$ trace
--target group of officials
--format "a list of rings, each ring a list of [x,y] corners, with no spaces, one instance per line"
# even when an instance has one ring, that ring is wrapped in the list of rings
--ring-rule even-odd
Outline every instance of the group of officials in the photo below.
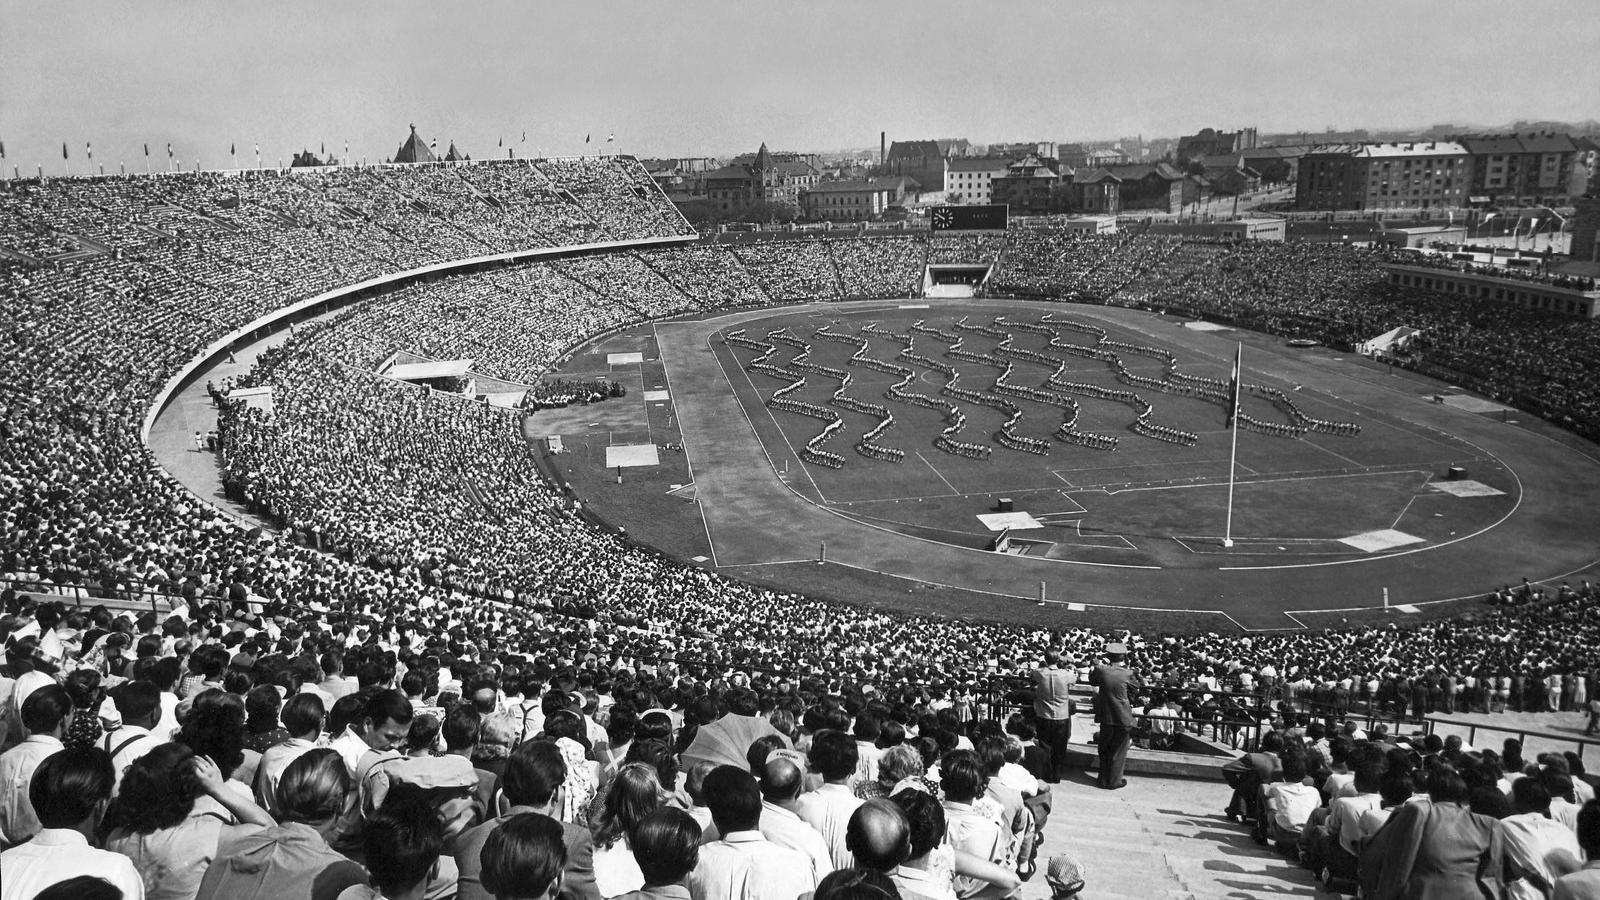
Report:
[[[1091,669],[1087,682],[1097,688],[1093,703],[1094,719],[1099,727],[1097,782],[1102,789],[1115,790],[1127,785],[1123,772],[1128,751],[1131,745],[1134,715],[1128,692],[1139,687],[1136,676],[1124,664],[1128,649],[1124,643],[1114,642],[1106,645],[1105,659]],[[1050,752],[1053,780],[1060,780],[1067,767],[1066,762],[1074,705],[1069,694],[1078,677],[1076,669],[1065,667],[1062,653],[1050,649],[1045,655],[1043,665],[1032,673],[1038,737]]]

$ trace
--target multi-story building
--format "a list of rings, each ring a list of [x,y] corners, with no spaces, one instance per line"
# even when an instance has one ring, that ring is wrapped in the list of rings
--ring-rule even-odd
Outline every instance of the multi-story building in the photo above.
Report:
[[[1107,167],[1107,171],[1119,180],[1120,201],[1123,209],[1150,209],[1166,212],[1180,212],[1186,204],[1195,202],[1202,198],[1201,183],[1170,164],[1160,162],[1152,164],[1138,164]]]
[[[1232,132],[1220,132],[1211,128],[1205,128],[1197,133],[1179,138],[1176,152],[1178,157],[1185,160],[1193,160],[1208,156],[1232,153],[1255,148],[1258,142],[1257,129],[1252,127]]]
[[[881,218],[892,202],[895,187],[888,181],[850,180],[819,183],[803,192],[800,198],[805,216],[811,219],[837,221],[867,221]]]
[[[1550,132],[1493,136],[1464,136],[1456,139],[1472,156],[1471,195],[1478,203],[1501,205],[1563,203],[1570,200],[1572,175],[1578,156],[1578,147],[1569,135]]]
[[[801,160],[774,160],[764,142],[749,164],[727,166],[704,174],[705,195],[720,211],[731,212],[764,203],[781,204],[799,210],[801,193],[817,184],[820,179],[817,169]]]
[[[945,177],[945,189],[950,201],[966,204],[989,204],[992,200],[992,183],[994,179],[1004,177],[1012,160],[1002,157],[983,157],[979,158],[956,158],[948,160]]]
[[[896,141],[889,146],[880,174],[884,175],[908,177],[916,181],[923,192],[942,192],[947,190],[946,178],[951,160],[970,156],[973,148],[967,138],[930,140]]]
[[[1011,215],[1043,215],[1064,211],[1068,205],[1068,196],[1063,187],[1068,184],[1050,164],[1036,156],[1030,155],[1008,165],[1004,176],[993,179],[991,183],[992,203],[1007,205]]]
[[[1359,210],[1454,208],[1466,205],[1471,177],[1471,156],[1461,143],[1446,141],[1345,144],[1318,146],[1302,158],[1299,166],[1296,202],[1300,209]]]
[[[1600,189],[1590,195],[1578,198],[1574,203],[1576,211],[1572,219],[1572,231],[1570,247],[1570,253],[1572,260],[1580,262],[1600,262]]]
[[[1116,215],[1122,211],[1121,191],[1122,179],[1103,169],[1078,169],[1071,175],[1069,191],[1069,210],[1094,214]]]

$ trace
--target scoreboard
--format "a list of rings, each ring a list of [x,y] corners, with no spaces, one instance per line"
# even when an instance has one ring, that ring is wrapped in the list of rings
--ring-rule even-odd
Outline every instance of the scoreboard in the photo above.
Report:
[[[941,206],[933,207],[930,214],[931,231],[991,230],[1005,231],[1007,227],[1008,206],[1004,203],[983,205]]]

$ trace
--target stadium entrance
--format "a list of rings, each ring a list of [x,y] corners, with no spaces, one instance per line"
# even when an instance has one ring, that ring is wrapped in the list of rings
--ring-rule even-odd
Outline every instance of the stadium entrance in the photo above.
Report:
[[[923,296],[943,298],[970,298],[975,296],[991,275],[992,266],[984,264],[941,264],[926,266],[923,284]]]

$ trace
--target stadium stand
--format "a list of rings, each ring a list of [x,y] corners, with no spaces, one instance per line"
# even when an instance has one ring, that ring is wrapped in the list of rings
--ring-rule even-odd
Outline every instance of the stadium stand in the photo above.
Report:
[[[594,875],[610,897],[644,886],[616,851],[658,821],[638,809],[671,805],[723,821],[752,778],[691,763],[756,764],[763,789],[798,781],[767,761],[775,747],[799,747],[825,785],[796,801],[802,823],[836,819],[898,762],[907,778],[875,789],[915,818],[933,814],[908,791],[950,792],[953,840],[994,829],[985,880],[1002,896],[1049,862],[1028,852],[1045,826],[1023,801],[1049,795],[1021,683],[1050,650],[1085,668],[1112,640],[1088,629],[1039,629],[873,611],[750,585],[673,561],[591,524],[539,475],[512,413],[372,373],[397,349],[475,361],[487,375],[528,384],[590,335],[656,316],[790,300],[902,295],[924,261],[997,260],[1004,290],[1178,309],[1344,345],[1404,322],[1427,335],[1417,367],[1456,371],[1591,437],[1600,418],[1593,324],[1390,287],[1380,278],[1386,252],[1325,245],[1236,245],[1195,253],[1170,238],[1062,236],[1030,230],[999,238],[895,238],[662,248],[636,242],[694,236],[634,160],[614,158],[233,174],[6,182],[0,188],[0,569],[6,661],[0,823],[7,883],[53,864],[34,834],[82,827],[95,805],[51,794],[60,784],[96,784],[87,801],[111,799],[108,827],[153,893],[230,897],[241,847],[311,841],[283,883],[307,882],[339,860],[311,825],[324,823],[389,896],[417,889],[443,846],[465,885],[503,878],[465,840],[492,819],[479,791],[498,783],[515,811],[550,813],[598,844]],[[1583,774],[1567,762],[1328,730],[1359,709],[1399,717],[1449,709],[1581,709],[1600,689],[1591,651],[1600,638],[1595,589],[1584,584],[1494,590],[1488,610],[1468,618],[1310,633],[1166,635],[1133,640],[1127,662],[1146,687],[1142,721],[1165,699],[1219,736],[1237,711],[1266,735],[1233,774],[1231,812],[1326,879],[1405,885],[1399,826],[1420,843],[1434,826],[1482,836],[1483,854],[1507,844],[1517,817],[1549,811],[1580,833]],[[192,495],[156,465],[140,431],[169,381],[216,342],[273,312],[344,287],[464,260],[612,242],[609,254],[489,265],[404,281],[298,330],[238,384],[274,388],[273,414],[229,404],[219,420],[226,488],[282,530],[243,525]],[[1526,857],[1450,878],[1560,877],[1567,863]],[[488,828],[491,848],[529,823],[515,816]],[[742,735],[709,761],[697,736]],[[349,790],[359,794],[354,820],[328,824]],[[1396,826],[1381,840],[1364,814],[1390,811]],[[1430,819],[1403,802],[1421,792],[1439,813]],[[139,792],[177,799],[155,815]],[[436,897],[457,890],[445,866]]]

